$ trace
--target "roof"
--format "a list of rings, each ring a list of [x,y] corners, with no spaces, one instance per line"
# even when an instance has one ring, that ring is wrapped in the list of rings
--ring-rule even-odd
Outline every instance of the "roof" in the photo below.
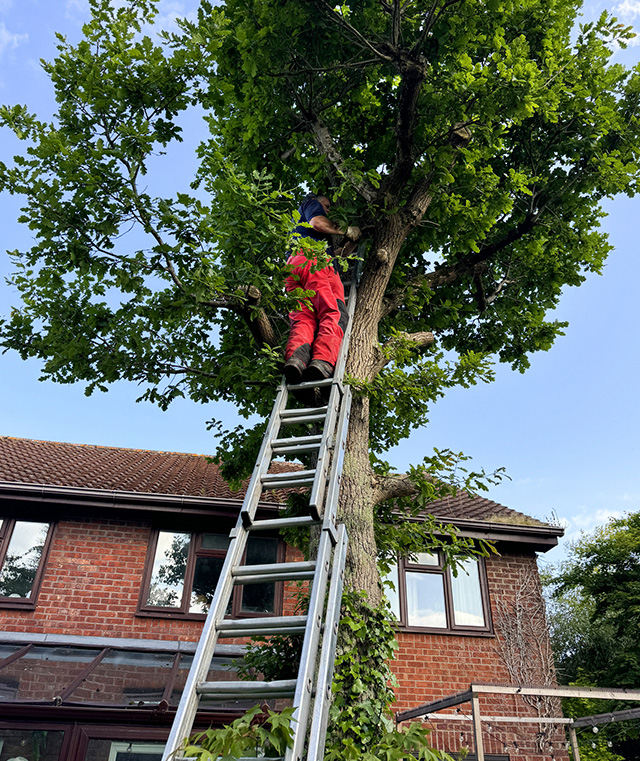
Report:
[[[222,477],[219,467],[212,462],[209,456],[203,455],[45,441],[0,436],[0,482],[44,485],[136,493],[228,499],[243,499],[244,489],[234,491]],[[287,466],[283,463],[277,463],[274,471],[285,470]],[[269,501],[270,493],[264,498]]]
[[[46,486],[158,495],[241,500],[245,490],[233,491],[221,476],[219,467],[204,455],[77,444],[6,437],[0,437],[0,483]],[[546,524],[481,496],[472,497],[463,491],[454,496],[435,502],[429,506],[429,512],[436,517],[458,523],[489,523],[493,526],[526,526],[533,530],[553,528]],[[279,472],[300,467],[290,463],[274,463],[272,469]],[[282,501],[282,492],[270,492],[264,495],[265,500]],[[557,528],[555,534],[563,533]]]

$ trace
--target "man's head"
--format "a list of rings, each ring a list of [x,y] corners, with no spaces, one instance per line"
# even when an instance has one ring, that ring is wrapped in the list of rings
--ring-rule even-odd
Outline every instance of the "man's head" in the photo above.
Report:
[[[318,202],[321,204],[324,209],[326,214],[328,215],[330,208],[331,204],[329,199],[326,196],[322,195],[318,195],[317,198]]]

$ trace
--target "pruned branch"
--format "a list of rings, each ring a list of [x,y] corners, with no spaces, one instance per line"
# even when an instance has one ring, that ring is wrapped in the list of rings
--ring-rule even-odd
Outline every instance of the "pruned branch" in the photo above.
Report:
[[[375,504],[387,501],[411,496],[418,493],[418,488],[408,475],[396,475],[394,476],[374,476],[373,480],[374,486],[374,500]]]
[[[375,377],[387,364],[393,360],[397,350],[407,346],[410,350],[421,351],[433,345],[435,341],[433,333],[425,331],[410,334],[408,333],[399,333],[384,344],[381,348],[380,353],[376,352],[378,358],[372,370],[372,377]]]

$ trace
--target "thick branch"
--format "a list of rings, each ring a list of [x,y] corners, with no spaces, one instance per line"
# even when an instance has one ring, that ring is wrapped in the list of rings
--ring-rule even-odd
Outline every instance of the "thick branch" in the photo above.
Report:
[[[374,476],[374,500],[376,504],[389,500],[415,495],[418,491],[416,484],[412,481],[408,475],[398,475],[394,476]]]
[[[354,187],[367,202],[373,204],[377,203],[379,195],[378,191],[369,183],[365,180],[358,180],[347,167],[344,159],[335,146],[333,139],[328,129],[316,115],[309,115],[309,125],[313,133],[317,147],[322,154],[325,155],[330,162],[338,172],[349,179]]]
[[[406,333],[401,333],[393,337],[383,345],[372,370],[372,377],[375,377],[389,362],[393,361],[396,350],[409,344],[409,349],[417,351],[423,350],[433,345],[435,341],[434,335],[430,332],[423,331],[410,334]]]
[[[400,193],[411,175],[415,161],[415,148],[414,143],[415,129],[418,117],[418,110],[417,106],[421,88],[427,73],[427,66],[421,58],[415,60],[404,52],[396,57],[395,64],[400,73],[402,80],[398,100],[398,109],[395,128],[396,136],[396,150],[394,164],[385,184],[385,190],[387,194],[394,198]]]
[[[272,347],[276,346],[278,341],[273,324],[269,317],[263,309],[257,307],[260,301],[261,295],[259,290],[255,286],[250,286],[245,289],[246,299],[243,303],[239,303],[231,307],[235,311],[244,319],[251,332],[254,339],[259,346],[266,344]]]
[[[539,220],[539,213],[529,213],[524,220],[509,230],[500,240],[481,246],[478,252],[464,257],[454,264],[440,267],[433,272],[418,276],[412,279],[401,289],[397,290],[384,300],[381,318],[394,311],[402,304],[409,289],[427,286],[431,289],[454,283],[462,277],[473,272],[478,264],[489,260],[497,253],[516,242],[533,229]]]

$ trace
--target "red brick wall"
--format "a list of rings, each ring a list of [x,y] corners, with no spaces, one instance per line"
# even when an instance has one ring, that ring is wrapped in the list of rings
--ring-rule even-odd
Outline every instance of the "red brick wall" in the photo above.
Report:
[[[176,640],[197,640],[201,626],[200,621],[177,621],[158,618],[136,618],[135,613],[139,597],[144,564],[151,531],[150,525],[109,520],[86,520],[82,521],[61,521],[56,528],[35,611],[0,610],[0,626],[6,631],[49,633],[68,635],[123,637]]]
[[[0,626],[5,631],[196,641],[202,626],[200,621],[136,617],[144,564],[151,531],[149,524],[104,520],[61,521],[57,526],[35,611],[0,610]],[[400,632],[398,657],[392,666],[400,682],[397,692],[399,710],[465,690],[472,683],[514,683],[498,649],[500,637],[453,636]],[[499,615],[498,602],[513,599],[523,574],[535,567],[535,557],[531,554],[492,557],[486,560],[492,615]],[[539,725],[496,725],[484,732],[486,753],[514,753],[513,742],[518,743],[520,752],[514,757],[534,761],[552,758],[548,750],[545,755],[535,750],[534,741]],[[450,721],[438,724],[432,739],[437,748],[455,750],[466,744],[473,746],[470,722]],[[496,700],[483,699],[484,712],[496,715],[535,715],[534,709],[523,704],[520,698],[509,697]],[[566,761],[567,755],[559,746],[564,746],[563,731],[555,729],[553,733],[554,758]],[[290,595],[285,601],[285,613],[293,613],[294,603]],[[286,560],[294,560],[297,554],[289,549]],[[469,703],[460,708],[470,716]]]
[[[396,710],[403,710],[467,690],[471,684],[513,684],[517,682],[508,669],[501,648],[501,638],[497,634],[488,637],[423,634],[411,632],[398,632],[399,650],[392,668],[398,679]],[[553,758],[563,761],[568,760],[563,729],[553,725],[492,723],[489,731],[488,723],[484,723],[483,739],[486,753],[509,755],[513,758],[540,761]],[[525,578],[538,578],[534,554],[493,556],[486,561],[492,620],[497,631],[498,616],[504,616],[504,609],[514,602]],[[474,747],[471,721],[450,720],[428,723],[432,728],[432,744],[442,750],[455,751],[466,745],[473,751]],[[480,700],[481,714],[497,716],[536,716],[536,710],[517,696],[482,696]],[[552,747],[540,752],[536,744],[536,734],[545,727]],[[541,603],[539,583],[535,583],[535,592],[529,604],[538,611]],[[458,715],[471,716],[470,702],[460,705]],[[528,655],[531,665],[535,666],[536,653],[532,652]]]

